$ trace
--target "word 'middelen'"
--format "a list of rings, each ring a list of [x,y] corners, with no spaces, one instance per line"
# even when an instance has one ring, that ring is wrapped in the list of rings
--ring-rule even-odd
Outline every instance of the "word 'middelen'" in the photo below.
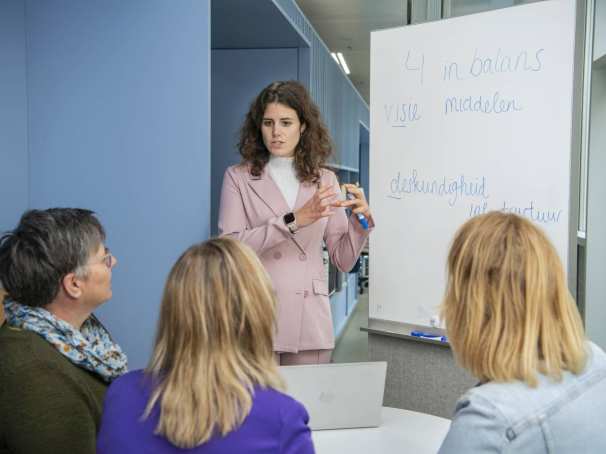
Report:
[[[481,95],[477,96],[473,96],[461,97],[453,96],[445,98],[444,105],[444,114],[454,113],[477,112],[485,114],[501,114],[511,112],[515,112],[523,109],[517,104],[515,99],[503,99],[498,91],[491,96],[486,97]]]

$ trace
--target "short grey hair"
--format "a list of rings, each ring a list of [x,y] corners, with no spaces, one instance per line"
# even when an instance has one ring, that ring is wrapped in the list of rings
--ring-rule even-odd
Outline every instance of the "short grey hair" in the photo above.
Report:
[[[88,272],[87,265],[90,258],[105,240],[105,231],[92,210],[74,208],[54,208],[45,210],[31,210],[24,213],[17,227],[0,238],[0,282],[7,292],[10,299],[32,307],[45,306],[51,303],[59,291],[61,279],[67,274],[74,272],[79,277],[86,277]]]

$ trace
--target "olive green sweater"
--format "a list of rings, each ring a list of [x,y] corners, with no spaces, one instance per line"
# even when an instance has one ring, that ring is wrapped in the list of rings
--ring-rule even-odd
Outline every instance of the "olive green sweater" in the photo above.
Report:
[[[96,435],[100,422],[103,400],[107,386],[101,378],[73,364],[42,337],[35,333],[10,327],[5,324],[0,327],[0,454],[34,454],[38,453],[95,454]]]

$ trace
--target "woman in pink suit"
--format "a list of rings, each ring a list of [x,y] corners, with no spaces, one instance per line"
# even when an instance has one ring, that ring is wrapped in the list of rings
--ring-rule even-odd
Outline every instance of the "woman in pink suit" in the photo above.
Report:
[[[229,167],[224,174],[219,214],[219,231],[245,243],[256,252],[271,277],[278,298],[277,331],[274,341],[276,357],[281,365],[320,363],[329,362],[334,343],[327,279],[322,257],[324,240],[332,262],[341,270],[347,272],[353,267],[374,225],[364,193],[354,185],[345,185],[346,190],[354,196],[350,200],[342,201],[336,196],[341,192],[334,172],[323,168],[332,150],[329,134],[320,117],[319,110],[301,84],[295,81],[273,82],[263,90],[252,103],[240,132],[239,149],[243,161],[238,165]],[[367,230],[358,218],[359,213],[370,223]],[[347,218],[345,207],[352,209],[352,214]]]

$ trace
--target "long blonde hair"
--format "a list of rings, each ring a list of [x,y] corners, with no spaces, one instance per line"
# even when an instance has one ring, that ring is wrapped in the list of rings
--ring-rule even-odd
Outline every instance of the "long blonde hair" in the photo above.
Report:
[[[493,212],[470,219],[456,233],[448,257],[448,283],[441,314],[445,321],[449,339],[459,363],[482,381],[504,381],[521,380],[534,387],[537,383],[537,372],[559,380],[564,369],[578,374],[584,367],[586,359],[584,330],[575,302],[568,290],[562,265],[556,251],[543,232],[529,221],[517,215]]]
[[[283,389],[272,348],[276,302],[270,281],[255,253],[248,247],[229,238],[216,238],[191,247],[181,256],[173,267],[166,282],[153,354],[146,371],[154,383],[154,388],[144,414],[147,418],[158,401],[161,414],[155,431],[180,448],[192,448],[209,440],[215,430],[224,435],[238,427],[251,410],[253,386]]]

